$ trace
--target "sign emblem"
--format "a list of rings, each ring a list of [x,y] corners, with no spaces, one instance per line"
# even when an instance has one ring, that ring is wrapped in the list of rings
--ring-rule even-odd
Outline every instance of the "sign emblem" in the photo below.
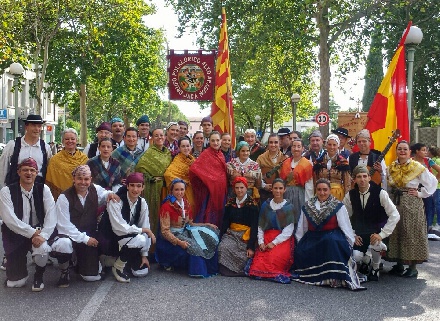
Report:
[[[315,117],[315,119],[316,123],[320,126],[324,126],[328,124],[330,120],[330,119],[329,115],[325,112],[319,112]]]

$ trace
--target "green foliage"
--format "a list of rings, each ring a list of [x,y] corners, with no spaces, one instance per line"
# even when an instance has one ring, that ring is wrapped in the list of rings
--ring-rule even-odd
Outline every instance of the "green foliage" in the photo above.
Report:
[[[362,101],[362,111],[367,112],[370,108],[375,96],[384,76],[383,71],[382,39],[381,28],[379,25],[372,33],[371,40],[368,57],[366,62],[364,91]]]
[[[302,134],[302,139],[304,146],[308,146],[309,145],[309,141],[308,139],[310,135],[313,131],[317,130],[320,128],[317,126],[315,127],[310,127],[303,131]]]

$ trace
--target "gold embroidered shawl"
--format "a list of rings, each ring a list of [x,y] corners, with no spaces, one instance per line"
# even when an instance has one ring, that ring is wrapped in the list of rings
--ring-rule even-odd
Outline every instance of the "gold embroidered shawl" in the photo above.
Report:
[[[414,179],[422,173],[426,169],[423,165],[416,161],[410,159],[410,161],[404,164],[401,164],[397,161],[392,162],[389,168],[389,175],[388,179],[390,185],[395,187],[402,188],[406,186],[408,182]]]

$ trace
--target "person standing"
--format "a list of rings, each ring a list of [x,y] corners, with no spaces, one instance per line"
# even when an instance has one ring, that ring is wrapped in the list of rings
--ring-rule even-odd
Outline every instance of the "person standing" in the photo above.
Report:
[[[137,148],[142,151],[142,153],[146,151],[149,148],[151,136],[150,129],[150,121],[148,116],[147,115],[143,115],[137,120],[136,124],[138,131],[138,135]]]
[[[213,130],[213,122],[211,117],[210,116],[206,116],[201,120],[201,124],[200,125],[202,128],[204,140],[203,143],[203,149],[205,149],[209,147],[210,146],[209,139],[210,135]]]
[[[37,162],[32,158],[26,158],[18,164],[19,181],[2,188],[0,192],[0,216],[3,220],[1,230],[6,259],[6,273],[7,279],[5,283],[7,287],[20,287],[24,286],[28,277],[27,262],[27,252],[31,252],[36,264],[32,291],[37,292],[44,290],[43,276],[48,259],[48,255],[51,251],[48,241],[54,230],[56,223],[55,203],[49,188],[44,184],[36,182],[36,177],[39,172]]]
[[[331,131],[333,133],[337,135],[340,141],[339,152],[339,154],[348,159],[351,154],[351,151],[345,148],[347,141],[352,136],[349,136],[347,128],[339,127]]]
[[[124,144],[124,138],[123,140],[125,129],[125,125],[122,119],[118,117],[115,117],[110,120],[112,135],[113,148],[115,151],[115,149],[123,146]]]
[[[44,183],[45,181],[48,163],[52,155],[51,149],[49,145],[40,139],[41,132],[44,122],[40,115],[29,115],[25,121],[25,135],[22,137],[18,137],[14,140],[9,141],[4,148],[0,158],[0,188],[19,181],[19,177],[17,173],[18,164],[22,162],[25,159],[32,157],[37,163],[39,170],[36,180],[37,182]]]
[[[166,128],[166,136],[164,141],[164,145],[170,152],[173,159],[179,152],[178,142],[177,139],[179,135],[179,127],[177,122],[169,122]]]
[[[324,147],[323,149],[324,141],[321,132],[318,130],[314,130],[310,135],[308,139],[309,141],[309,149],[308,151],[304,153],[304,157],[306,158],[313,164],[316,160],[321,158],[325,152]]]
[[[203,132],[199,131],[196,131],[193,137],[193,147],[191,153],[194,157],[194,158],[198,158],[201,153],[202,153],[203,149],[204,139]]]
[[[244,139],[248,144],[250,148],[250,156],[249,156],[251,160],[256,161],[259,156],[265,152],[265,147],[260,144],[257,140],[256,131],[253,129],[247,129],[244,134]]]
[[[121,175],[124,180],[131,172],[134,172],[134,169],[143,153],[140,149],[137,148],[138,137],[137,136],[137,130],[133,127],[128,127],[124,134],[124,145],[114,150],[111,157],[118,161],[121,169]]]
[[[283,155],[287,156],[288,157],[292,156],[291,151],[291,147],[290,130],[287,128],[280,128],[277,133],[278,136],[280,141],[280,149]]]
[[[71,187],[72,182],[71,173],[78,166],[87,163],[88,157],[77,149],[77,143],[78,135],[75,129],[71,128],[66,128],[62,134],[62,138],[64,149],[52,157],[50,160],[47,171],[46,183],[50,189],[56,201],[61,192]]]
[[[83,153],[87,155],[89,159],[99,155],[99,151],[98,146],[99,141],[104,138],[108,138],[111,139],[112,137],[111,127],[110,123],[106,122],[102,122],[100,126],[96,128],[96,141],[92,143],[87,145],[84,149]]]
[[[398,262],[392,268],[389,273],[409,278],[418,277],[418,272],[416,266],[422,263],[428,259],[428,251],[427,228],[426,218],[423,210],[423,203],[422,198],[432,195],[435,191],[438,183],[436,178],[420,163],[410,158],[410,147],[408,141],[400,141],[397,145],[397,160],[391,163],[387,169],[388,183],[390,193],[400,215],[400,220],[397,225],[389,240],[389,249],[387,255],[388,260]],[[404,264],[410,265],[404,270]]]

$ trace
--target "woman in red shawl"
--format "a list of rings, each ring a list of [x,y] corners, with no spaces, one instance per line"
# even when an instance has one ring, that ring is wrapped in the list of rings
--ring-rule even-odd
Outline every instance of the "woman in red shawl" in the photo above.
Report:
[[[210,145],[194,162],[190,167],[189,173],[191,185],[193,186],[195,201],[195,222],[202,223],[212,223],[219,227],[223,219],[224,208],[227,191],[226,165],[224,156],[220,149],[220,132],[214,131],[210,133],[209,141]]]

